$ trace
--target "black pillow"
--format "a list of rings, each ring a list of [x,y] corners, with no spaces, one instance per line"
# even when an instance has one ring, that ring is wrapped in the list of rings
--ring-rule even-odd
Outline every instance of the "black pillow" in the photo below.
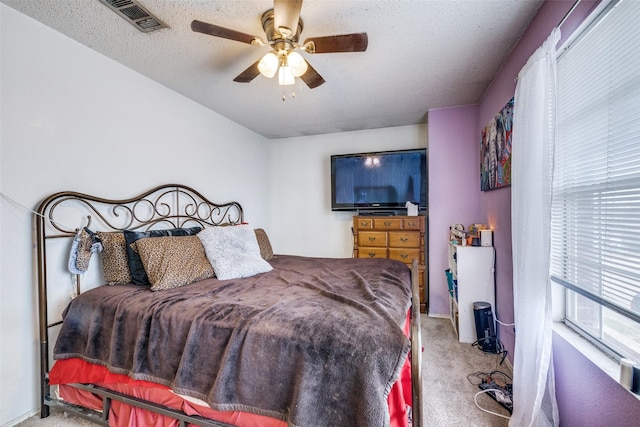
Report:
[[[129,267],[133,283],[139,285],[150,285],[145,269],[139,254],[135,252],[131,246],[133,243],[142,238],[169,236],[183,236],[194,235],[201,231],[202,227],[192,227],[190,228],[179,228],[144,231],[138,231],[124,230],[124,235],[126,243],[126,249]]]

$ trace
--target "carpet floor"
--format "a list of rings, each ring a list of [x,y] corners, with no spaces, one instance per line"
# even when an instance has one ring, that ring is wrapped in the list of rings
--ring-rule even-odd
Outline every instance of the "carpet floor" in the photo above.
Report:
[[[475,405],[474,398],[480,390],[478,386],[483,375],[499,370],[511,377],[512,373],[505,363],[500,365],[502,355],[484,353],[476,346],[459,342],[449,319],[428,317],[423,315],[421,319],[423,354],[423,390],[424,400],[423,405],[424,425],[428,427],[471,427],[497,427],[508,426],[508,419],[485,412]],[[487,394],[479,394],[477,398],[478,405],[482,408],[508,417],[510,413]],[[496,374],[500,380],[504,375]]]
[[[423,384],[424,400],[423,405],[424,427],[508,427],[508,419],[482,411],[474,401],[474,397],[480,390],[478,386],[482,374],[498,371],[511,375],[506,365],[500,365],[501,355],[484,353],[470,344],[459,343],[449,319],[429,317],[423,314],[421,318],[423,353]],[[18,424],[21,427],[87,427],[95,425],[79,417],[67,415],[54,409],[49,417],[44,419],[34,416]],[[480,394],[477,398],[478,405],[487,410],[508,416],[508,412],[487,394]]]

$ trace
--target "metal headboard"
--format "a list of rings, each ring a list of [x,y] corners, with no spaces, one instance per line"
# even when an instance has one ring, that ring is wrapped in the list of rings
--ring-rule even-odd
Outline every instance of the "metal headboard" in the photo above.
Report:
[[[49,367],[49,329],[61,323],[60,321],[49,324],[48,316],[47,271],[47,241],[51,239],[72,239],[81,227],[85,226],[100,231],[137,230],[147,230],[153,228],[174,228],[194,226],[215,226],[240,224],[244,222],[243,210],[238,202],[219,204],[212,202],[190,187],[178,184],[167,184],[152,189],[133,198],[119,200],[102,198],[76,192],[58,192],[44,199],[39,205],[35,219],[37,257],[36,262],[38,293],[41,367],[41,400],[42,416],[47,416],[49,407],[44,403],[49,391],[47,378]],[[76,284],[79,293],[79,277],[75,276]]]

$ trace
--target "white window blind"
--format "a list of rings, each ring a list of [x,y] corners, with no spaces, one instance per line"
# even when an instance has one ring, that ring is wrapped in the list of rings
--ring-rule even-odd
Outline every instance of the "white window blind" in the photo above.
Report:
[[[556,147],[552,212],[551,257],[552,279],[568,288],[566,318],[619,354],[640,358],[640,230],[640,32],[636,27],[640,19],[640,1],[622,0],[607,10],[568,47],[558,58]]]

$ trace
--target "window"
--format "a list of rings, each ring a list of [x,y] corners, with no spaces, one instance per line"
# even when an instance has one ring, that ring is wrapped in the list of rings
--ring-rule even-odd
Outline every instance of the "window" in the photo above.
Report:
[[[618,357],[630,357],[640,363],[640,32],[634,28],[640,20],[640,1],[622,0],[610,4],[558,57],[558,84],[554,184],[552,207],[551,256],[552,280],[566,287],[565,322],[605,347]]]

